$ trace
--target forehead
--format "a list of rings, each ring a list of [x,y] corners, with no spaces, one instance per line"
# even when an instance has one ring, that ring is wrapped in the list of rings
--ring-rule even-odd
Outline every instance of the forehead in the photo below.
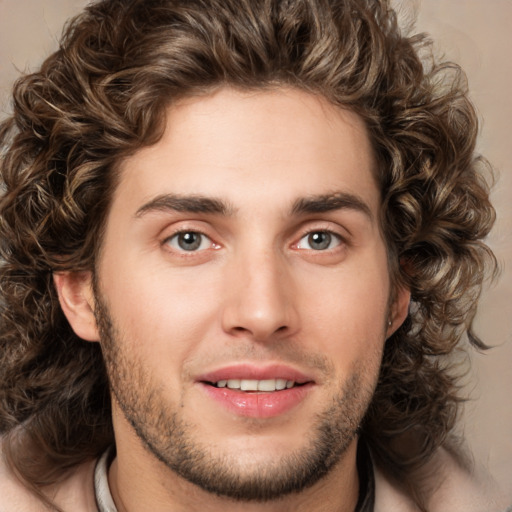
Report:
[[[340,191],[360,196],[377,212],[379,195],[375,178],[375,160],[365,124],[359,116],[351,111],[334,106],[323,97],[294,89],[279,88],[274,90],[242,91],[229,88],[223,88],[211,94],[185,98],[170,107],[166,114],[166,127],[162,137],[155,145],[143,149],[123,161],[120,166],[120,180],[113,202],[144,202],[159,194],[197,194],[229,199],[232,204],[269,204],[278,197],[281,203],[290,203],[309,195],[328,194]]]

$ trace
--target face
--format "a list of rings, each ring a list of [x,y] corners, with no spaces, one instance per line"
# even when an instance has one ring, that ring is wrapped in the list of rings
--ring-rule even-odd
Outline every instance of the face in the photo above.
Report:
[[[160,142],[127,158],[120,166],[120,181],[113,198],[94,284],[96,318],[111,383],[118,454],[141,445],[166,468],[207,490],[240,499],[265,500],[307,487],[337,466],[354,447],[357,430],[373,394],[385,339],[401,320],[400,300],[391,300],[385,243],[379,228],[380,199],[375,178],[375,163],[363,121],[351,112],[334,107],[321,98],[291,89],[247,93],[223,88],[212,95],[186,99],[169,108],[166,131]]]

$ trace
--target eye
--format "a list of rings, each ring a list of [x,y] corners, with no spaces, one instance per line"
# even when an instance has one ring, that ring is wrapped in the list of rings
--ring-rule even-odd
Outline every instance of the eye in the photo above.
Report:
[[[167,239],[165,243],[175,250],[180,251],[193,252],[207,249],[213,246],[211,239],[202,233],[194,231],[183,231],[175,234]]]
[[[341,244],[341,238],[337,234],[327,231],[313,231],[302,237],[296,247],[299,249],[305,249],[318,251],[322,251],[335,248]]]

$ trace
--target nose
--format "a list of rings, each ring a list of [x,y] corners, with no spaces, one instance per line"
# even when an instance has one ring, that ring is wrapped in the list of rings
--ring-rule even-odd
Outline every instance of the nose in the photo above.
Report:
[[[225,299],[222,320],[224,331],[235,337],[248,337],[255,341],[263,342],[284,338],[291,335],[299,329],[299,318],[294,297],[293,277],[283,257],[270,251],[259,253],[253,251],[251,255],[242,256],[230,269],[229,274],[226,279]]]

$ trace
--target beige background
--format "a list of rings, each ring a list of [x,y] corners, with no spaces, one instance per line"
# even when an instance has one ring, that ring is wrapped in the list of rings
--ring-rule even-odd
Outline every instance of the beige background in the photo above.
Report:
[[[462,65],[468,73],[472,97],[477,105],[482,122],[479,150],[489,158],[501,176],[493,194],[498,213],[498,223],[489,240],[503,269],[500,280],[491,288],[485,292],[478,317],[478,331],[494,349],[484,355],[474,353],[472,371],[467,388],[470,397],[461,426],[470,441],[477,459],[482,461],[512,496],[512,232],[512,99],[512,0],[395,0],[405,21],[417,14],[417,29],[431,33],[439,51]],[[55,49],[63,22],[86,4],[86,0],[0,0],[0,116],[9,111],[8,90],[19,71],[34,69],[45,55]]]

